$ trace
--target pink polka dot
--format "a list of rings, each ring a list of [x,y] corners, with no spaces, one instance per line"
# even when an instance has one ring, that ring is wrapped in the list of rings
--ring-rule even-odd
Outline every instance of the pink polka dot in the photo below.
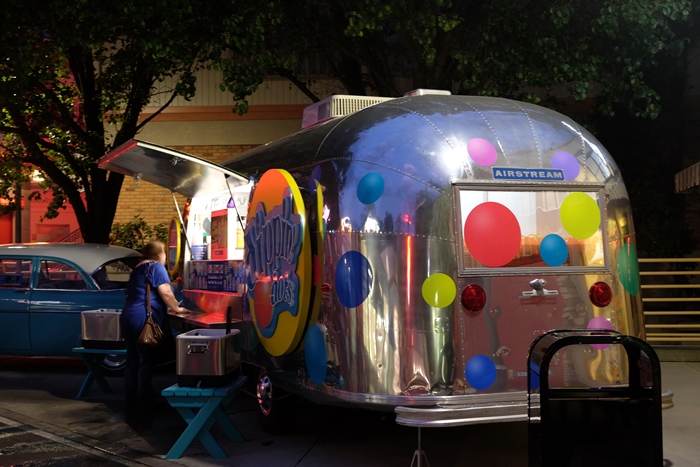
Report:
[[[487,140],[480,138],[471,138],[467,144],[467,150],[470,157],[473,161],[482,166],[491,166],[497,161],[497,152],[494,146]]]
[[[599,316],[590,320],[587,325],[587,329],[600,329],[613,330],[613,327],[610,321],[604,317]],[[591,344],[591,348],[592,347],[599,350],[603,350],[609,347],[609,344]]]

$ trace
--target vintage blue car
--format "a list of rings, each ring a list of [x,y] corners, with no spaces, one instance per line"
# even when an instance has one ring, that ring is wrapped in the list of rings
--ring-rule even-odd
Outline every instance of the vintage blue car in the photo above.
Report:
[[[121,310],[124,306],[126,286],[131,272],[142,256],[137,252],[127,248],[97,244],[45,243],[0,245],[0,327],[4,333],[0,343],[0,355],[43,356],[71,356],[73,348],[81,345],[81,312],[86,310],[107,309]],[[108,370],[120,370],[124,362],[124,356],[112,355],[106,357],[103,366]]]

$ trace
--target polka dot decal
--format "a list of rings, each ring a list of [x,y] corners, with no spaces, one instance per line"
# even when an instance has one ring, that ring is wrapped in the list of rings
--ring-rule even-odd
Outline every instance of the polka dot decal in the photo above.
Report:
[[[602,316],[598,316],[590,320],[587,325],[587,329],[600,329],[613,330],[613,327],[609,320]],[[609,344],[591,344],[591,348],[592,347],[599,350],[603,350],[609,347]]]
[[[469,360],[465,368],[465,376],[468,383],[474,388],[478,390],[485,390],[492,386],[495,381],[497,373],[495,365],[491,359],[485,355],[480,354],[473,357]]]
[[[431,306],[437,308],[442,308],[450,306],[453,302],[456,296],[456,285],[451,277],[442,273],[436,273],[429,276],[424,282],[422,286],[422,295],[426,303]]]
[[[560,219],[565,230],[573,237],[580,240],[584,240],[594,235],[600,226],[601,216],[600,210],[595,200],[590,196],[581,192],[575,192],[568,195],[561,204],[560,213]]]
[[[475,207],[468,215],[464,227],[464,238],[468,249],[475,259],[486,266],[493,267],[503,266],[513,260],[519,251],[521,240],[521,230],[515,215],[506,207],[499,203],[493,202],[485,202]]]
[[[350,309],[359,306],[369,295],[373,282],[373,272],[370,264],[367,258],[359,252],[355,251],[350,251],[341,256],[337,264],[335,275],[335,287],[337,295],[342,304]]]
[[[534,362],[530,360],[529,367],[529,371],[530,383],[529,387],[531,391],[536,390],[540,388],[540,380],[539,376],[540,370],[539,366]]]
[[[315,194],[317,190],[317,182],[321,183],[320,182],[322,173],[320,165],[316,165],[312,171],[311,178],[310,176],[308,188],[311,194]]]
[[[494,146],[487,140],[480,138],[471,138],[467,144],[467,151],[469,156],[473,161],[482,166],[492,166],[497,161],[497,152]]]
[[[562,169],[564,173],[564,178],[567,180],[573,180],[577,178],[581,169],[580,164],[576,158],[568,152],[560,151],[552,155],[551,162],[552,168]]]
[[[371,204],[377,201],[383,193],[385,185],[383,177],[379,174],[375,172],[372,172],[365,175],[360,181],[357,188],[357,198],[364,204]]]
[[[256,281],[255,286],[254,304],[256,313],[256,319],[258,324],[263,328],[267,328],[270,324],[272,320],[273,308],[270,297],[272,289],[272,283],[269,276],[266,276]]]
[[[308,373],[311,379],[315,385],[319,386],[323,384],[326,375],[327,365],[327,351],[323,332],[317,324],[309,327],[305,338],[304,349],[304,353],[305,361]]]
[[[558,235],[554,234],[550,234],[545,236],[540,243],[539,250],[542,259],[547,265],[555,267],[560,266],[568,259],[568,248],[564,239]]]
[[[640,283],[638,265],[638,259],[635,246],[630,242],[626,242],[618,254],[617,263],[618,273],[622,284],[625,290],[635,297],[639,292]]]

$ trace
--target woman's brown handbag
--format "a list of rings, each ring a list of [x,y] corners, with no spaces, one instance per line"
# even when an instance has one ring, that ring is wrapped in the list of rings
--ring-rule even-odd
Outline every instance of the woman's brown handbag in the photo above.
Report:
[[[150,282],[147,280],[151,269],[154,263],[152,263],[149,267],[146,278],[147,284],[147,292],[146,296],[147,308],[147,319],[138,339],[138,345],[146,349],[155,350],[159,347],[164,338],[163,332],[159,325],[153,320],[151,307],[150,292]]]

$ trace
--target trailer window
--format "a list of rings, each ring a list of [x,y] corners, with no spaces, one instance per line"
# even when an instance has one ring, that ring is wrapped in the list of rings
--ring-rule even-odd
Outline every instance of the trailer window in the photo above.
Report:
[[[462,264],[464,269],[488,267],[494,268],[509,267],[523,268],[544,267],[605,267],[604,243],[601,226],[604,214],[599,205],[599,191],[525,191],[521,190],[503,191],[459,189],[459,208],[461,215],[461,228]]]

